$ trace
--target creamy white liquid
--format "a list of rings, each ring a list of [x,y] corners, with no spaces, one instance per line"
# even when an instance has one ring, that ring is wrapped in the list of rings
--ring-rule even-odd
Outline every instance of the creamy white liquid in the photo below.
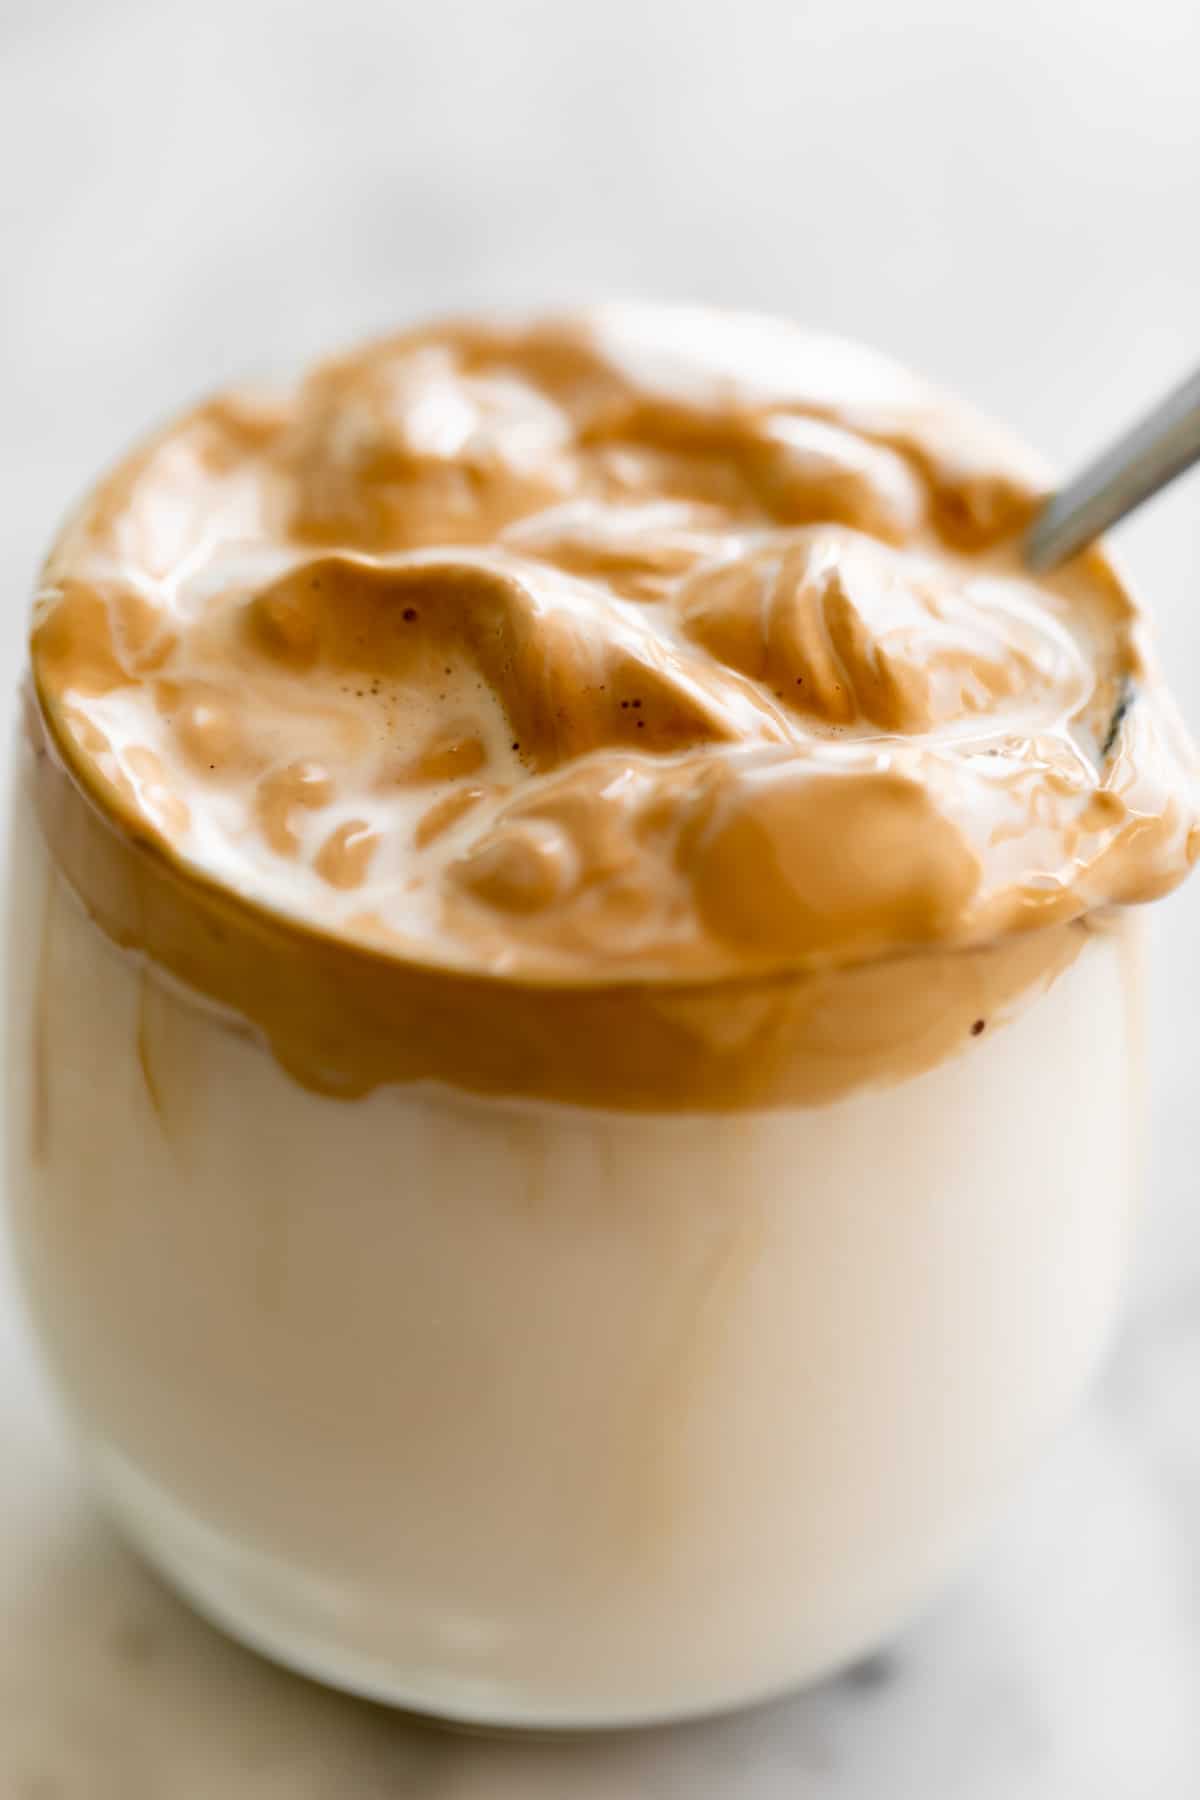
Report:
[[[816,1676],[885,1639],[958,1561],[1082,1382],[1104,1336],[1124,1255],[1133,1177],[1136,1006],[1127,930],[1096,933],[1050,991],[928,1074],[818,1109],[667,1117],[591,1112],[409,1088],[342,1103],[299,1086],[262,1047],[111,947],[56,875],[23,799],[14,836],[10,1153],[17,1242],[38,1333],[105,1495],[135,1541],[210,1614],[283,1661],[364,1693],[452,1716],[510,1724],[582,1726],[670,1718],[731,1704]]]

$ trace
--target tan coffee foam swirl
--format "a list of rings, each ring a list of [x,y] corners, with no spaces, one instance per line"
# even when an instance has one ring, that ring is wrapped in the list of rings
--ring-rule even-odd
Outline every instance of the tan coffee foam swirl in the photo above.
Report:
[[[1075,921],[977,948],[900,956],[838,969],[717,979],[563,984],[463,973],[377,952],[362,942],[284,923],[213,883],[196,880],[152,842],[131,839],[88,797],[63,766],[35,706],[29,716],[34,802],[55,864],[107,937],[220,1009],[232,1028],[255,1031],[297,1082],[327,1095],[352,1100],[382,1085],[434,1080],[482,1094],[636,1111],[710,1112],[826,1103],[860,1087],[907,1078],[959,1051],[1041,992],[1087,948],[1088,921]]]
[[[876,357],[770,320],[636,307],[520,324],[458,322],[409,333],[321,366],[288,394],[225,396],[179,420],[100,483],[50,555],[32,637],[34,684],[64,776],[187,882],[389,964],[554,987],[756,979],[932,949],[956,952],[1163,892],[1184,875],[1196,850],[1193,753],[1146,656],[1138,612],[1100,552],[1051,581],[1027,578],[1012,547],[1044,477],[1000,431]]]

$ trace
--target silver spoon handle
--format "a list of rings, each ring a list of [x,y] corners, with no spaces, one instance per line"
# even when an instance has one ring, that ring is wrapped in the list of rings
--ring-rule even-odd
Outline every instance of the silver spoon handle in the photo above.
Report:
[[[1025,564],[1035,572],[1046,572],[1069,558],[1200,460],[1200,373],[1199,369],[1143,419],[1045,504],[1030,529],[1023,546]]]

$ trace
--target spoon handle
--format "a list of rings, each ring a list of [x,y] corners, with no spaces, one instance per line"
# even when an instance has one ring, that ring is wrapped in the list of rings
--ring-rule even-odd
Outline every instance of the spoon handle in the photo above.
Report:
[[[1144,418],[1046,503],[1030,528],[1023,547],[1025,563],[1035,572],[1045,572],[1059,565],[1200,460],[1200,373],[1199,369]]]

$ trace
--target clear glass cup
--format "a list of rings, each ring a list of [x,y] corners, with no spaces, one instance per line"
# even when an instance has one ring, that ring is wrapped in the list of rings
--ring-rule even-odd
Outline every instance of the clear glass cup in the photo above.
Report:
[[[486,1094],[418,1080],[343,1099],[300,1080],[244,1021],[109,935],[77,895],[78,877],[34,800],[37,755],[22,745],[11,855],[9,1186],[17,1251],[36,1331],[100,1494],[130,1538],[208,1616],[284,1664],[372,1697],[456,1719],[534,1727],[622,1725],[725,1708],[813,1678],[875,1647],[908,1618],[980,1536],[1026,1461],[1074,1400],[1105,1338],[1126,1253],[1137,1129],[1139,992],[1129,923],[1077,928],[1070,963],[996,1017],[973,1021],[917,1073],[815,1103],[660,1109]]]

